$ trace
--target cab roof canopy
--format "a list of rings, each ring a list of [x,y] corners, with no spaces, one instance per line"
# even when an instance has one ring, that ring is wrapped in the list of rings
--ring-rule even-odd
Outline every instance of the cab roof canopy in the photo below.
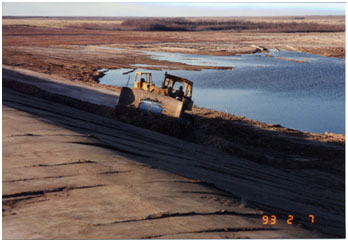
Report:
[[[181,82],[186,83],[191,86],[193,86],[193,82],[184,78],[173,75],[172,75],[165,73],[165,78],[167,78],[171,79],[175,82]]]

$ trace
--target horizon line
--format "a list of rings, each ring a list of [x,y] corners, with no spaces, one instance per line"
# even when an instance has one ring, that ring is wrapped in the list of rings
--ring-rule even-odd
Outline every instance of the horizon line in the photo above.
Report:
[[[77,15],[65,16],[59,15],[55,16],[41,15],[8,15],[2,16],[2,18],[13,17],[20,17],[33,18],[38,17],[45,18],[60,17],[58,18],[76,17],[95,18],[95,17],[100,18],[135,18],[146,17],[150,18],[154,17],[161,18],[173,18],[188,17],[192,18],[207,17],[211,18],[214,17],[222,18],[227,17],[293,17],[314,16],[332,16],[336,17],[340,16],[342,17],[347,15],[343,14],[342,15],[336,14],[330,14],[326,15],[316,14],[313,14],[309,15],[281,15],[283,16],[275,15],[244,15],[232,16],[234,15],[228,16],[165,16],[167,17],[161,16],[111,16],[97,16]]]

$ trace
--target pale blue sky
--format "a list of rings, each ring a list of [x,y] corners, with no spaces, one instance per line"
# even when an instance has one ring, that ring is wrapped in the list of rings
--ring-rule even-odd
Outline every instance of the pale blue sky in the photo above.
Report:
[[[262,3],[258,2],[254,3],[200,3],[196,2],[190,3],[149,3],[151,2],[139,3],[121,2],[115,3],[107,2],[103,3],[83,2],[52,2],[37,2],[33,3],[25,2],[20,3],[8,2],[3,2],[3,16],[167,16],[171,17],[186,16],[281,16],[316,15],[345,15],[345,3],[335,3],[331,2],[325,3],[301,3],[297,2],[291,3]]]

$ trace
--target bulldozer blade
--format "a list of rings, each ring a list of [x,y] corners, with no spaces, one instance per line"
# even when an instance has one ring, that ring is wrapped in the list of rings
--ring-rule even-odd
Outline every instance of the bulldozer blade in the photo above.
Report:
[[[167,116],[176,118],[180,118],[183,112],[183,102],[177,100],[173,98],[156,93],[143,90],[139,89],[132,88],[122,87],[118,101],[117,106],[124,106],[129,107],[133,106],[141,110],[154,112],[158,114],[160,113]]]

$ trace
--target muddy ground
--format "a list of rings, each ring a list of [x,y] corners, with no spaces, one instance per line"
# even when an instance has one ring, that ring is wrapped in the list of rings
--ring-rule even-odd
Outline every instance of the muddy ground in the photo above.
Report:
[[[17,214],[21,207],[6,201],[19,196],[21,200],[32,202],[30,195],[41,195],[34,199],[51,200],[41,212],[48,213],[50,206],[63,206],[68,202],[72,207],[80,206],[66,200],[58,201],[50,196],[63,192],[68,197],[73,190],[89,189],[97,185],[105,185],[105,180],[99,180],[91,184],[71,184],[68,177],[64,184],[49,187],[28,183],[42,175],[26,176],[26,166],[35,167],[50,154],[40,150],[41,144],[28,143],[42,128],[41,118],[47,119],[53,114],[43,113],[57,108],[58,103],[65,105],[60,111],[71,107],[81,111],[86,118],[83,125],[94,125],[87,122],[89,115],[99,114],[92,119],[107,118],[102,123],[115,121],[121,130],[138,129],[125,123],[152,130],[144,136],[129,141],[124,147],[137,145],[132,149],[127,148],[127,153],[136,151],[139,158],[130,160],[151,165],[177,175],[206,181],[236,197],[239,202],[247,200],[258,210],[268,209],[284,217],[291,212],[290,207],[296,203],[302,217],[298,224],[306,224],[303,219],[304,208],[327,209],[321,216],[323,222],[316,225],[314,234],[298,235],[305,237],[317,236],[342,237],[345,233],[341,226],[336,230],[327,225],[333,222],[341,224],[344,219],[345,136],[331,133],[319,134],[303,132],[282,127],[276,124],[267,124],[241,117],[199,107],[193,108],[194,124],[189,127],[182,127],[174,120],[149,114],[127,110],[121,114],[108,107],[101,108],[88,102],[69,98],[59,93],[53,94],[34,85],[39,80],[58,79],[92,88],[103,88],[118,94],[119,88],[98,84],[99,68],[128,68],[132,64],[170,65],[174,69],[199,70],[204,67],[154,60],[134,50],[147,50],[220,55],[230,55],[256,52],[255,46],[303,51],[326,56],[345,57],[345,33],[257,34],[244,34],[213,32],[209,33],[101,31],[86,31],[15,25],[3,26],[3,87],[9,88],[4,115],[4,172],[3,191],[3,202],[7,206],[3,215],[7,216],[3,226],[7,238],[63,238],[60,231],[56,231],[52,237],[47,236],[56,225],[48,225],[41,231],[33,230],[28,219],[22,221],[21,236],[13,237],[13,231],[18,229],[18,222],[38,210],[41,205],[24,205],[24,213]],[[178,153],[183,152],[184,147],[199,147],[197,152],[186,152],[193,162],[189,167],[178,167],[179,158],[162,157],[154,159],[148,140],[143,137],[166,137],[166,144],[175,144]],[[151,234],[141,233],[137,236],[131,237],[126,232],[119,238],[141,238],[152,237],[175,238],[195,238],[199,234],[204,238],[210,238],[205,232],[223,234],[210,228],[193,228],[187,231],[204,231],[191,236],[179,229],[177,233]],[[58,224],[76,221],[81,228],[73,231],[67,238],[81,238],[88,229],[81,229],[92,213],[72,215],[71,220],[65,220],[69,214],[60,215],[65,219],[57,220]],[[270,197],[282,192],[282,201],[276,199],[271,207],[257,187],[264,178],[270,186],[282,185],[281,191],[265,187],[263,191]],[[128,140],[127,135],[113,141],[108,137],[102,139],[102,151],[86,151],[89,156],[94,152],[102,154],[107,147],[115,150],[115,143]],[[15,118],[29,114],[34,130],[27,126],[22,127],[27,120],[18,119],[14,127],[9,117]],[[115,238],[105,236],[110,230],[88,234],[85,238]],[[54,183],[65,176],[66,171],[55,170],[52,176]],[[227,167],[235,167],[237,163],[246,168],[241,174],[237,174],[239,169],[226,171]],[[27,153],[17,156],[15,150],[27,144]],[[304,195],[310,191],[301,190],[307,186],[313,188],[317,194],[311,193],[309,197]],[[73,132],[84,130],[82,124],[76,124]],[[73,160],[93,160],[88,157],[80,157],[81,152]],[[98,221],[92,224],[112,223],[112,217],[105,221]],[[138,221],[138,214],[123,219]],[[146,216],[168,209],[161,209],[154,211],[150,209]],[[92,134],[91,138],[100,136],[89,131],[84,131],[84,135]],[[116,47],[121,49],[102,49],[100,45]],[[251,170],[264,172],[268,175],[252,174]],[[269,179],[269,173],[278,173],[277,178]],[[47,103],[48,107],[40,111],[40,103]],[[17,165],[25,170],[20,174],[15,170]],[[83,201],[81,192],[73,201]],[[62,111],[59,119],[65,119],[68,115]],[[279,181],[280,177],[285,177],[290,183]],[[237,236],[232,229],[227,237]],[[207,148],[215,158],[202,151]],[[266,234],[258,238],[269,238],[274,235]],[[61,163],[56,160],[42,166]],[[66,120],[64,128],[73,127]],[[179,213],[175,204],[172,214]],[[72,147],[67,147],[67,152],[75,152]],[[33,104],[30,97],[40,99]],[[196,158],[198,151],[206,154]],[[28,166],[19,163],[28,160]],[[88,142],[76,140],[74,144]],[[203,168],[201,164],[202,160],[207,160]],[[276,206],[285,203],[287,208]],[[25,75],[25,70],[35,71]],[[18,80],[30,80],[29,84]],[[5,148],[11,144],[14,150]],[[65,160],[63,151],[59,157]],[[290,237],[283,234],[274,237]],[[29,194],[33,189],[39,193]],[[105,214],[103,209],[95,212]],[[113,172],[111,169],[99,172]],[[192,188],[195,194],[198,188]],[[87,177],[94,173],[87,172]],[[154,196],[153,201],[160,199]],[[205,174],[209,170],[214,173]],[[91,192],[96,196],[100,193]],[[142,157],[146,151],[146,158]]]

